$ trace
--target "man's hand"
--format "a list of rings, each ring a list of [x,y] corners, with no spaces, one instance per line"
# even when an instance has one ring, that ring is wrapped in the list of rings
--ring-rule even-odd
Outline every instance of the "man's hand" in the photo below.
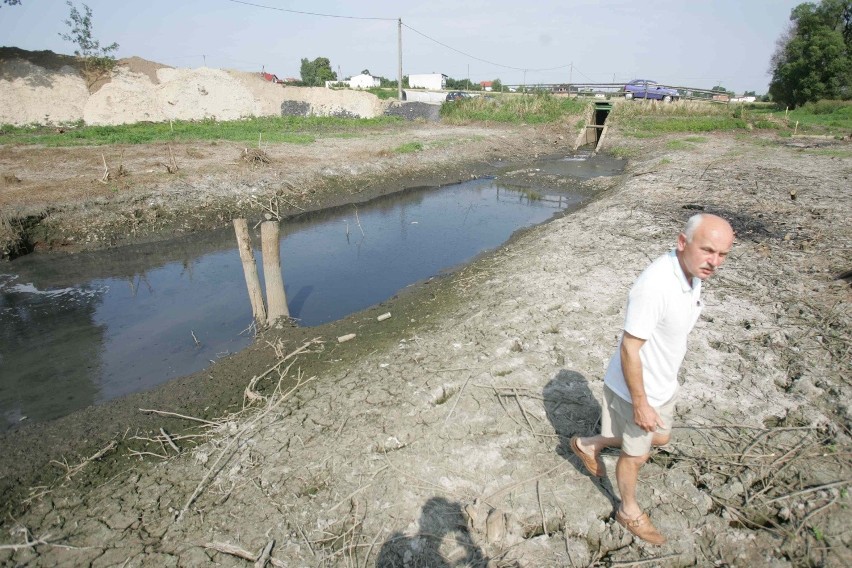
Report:
[[[634,421],[639,427],[648,432],[652,432],[656,431],[657,427],[664,427],[665,425],[656,410],[649,405],[637,406],[639,405],[634,405]]]

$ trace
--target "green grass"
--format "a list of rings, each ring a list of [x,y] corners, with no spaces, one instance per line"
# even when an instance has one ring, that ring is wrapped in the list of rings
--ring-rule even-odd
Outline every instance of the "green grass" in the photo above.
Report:
[[[441,108],[441,117],[449,123],[461,123],[470,121],[537,124],[557,122],[567,117],[574,117],[586,109],[587,103],[564,97],[558,97],[545,93],[519,95],[515,94],[506,94],[489,97],[477,97],[444,103]]]
[[[682,140],[671,140],[666,143],[666,148],[673,150],[682,150],[687,149],[692,147],[690,144]]]
[[[394,152],[402,154],[409,153],[418,152],[423,150],[423,144],[419,142],[408,142],[394,149]]]
[[[637,131],[663,133],[695,132],[730,131],[748,128],[746,121],[740,118],[720,116],[645,116],[628,119],[624,125]]]
[[[608,150],[609,154],[615,157],[624,158],[628,158],[633,156],[637,152],[634,150],[620,146],[616,146]]]
[[[157,142],[183,142],[213,140],[222,140],[257,143],[260,137],[265,142],[304,144],[312,143],[319,137],[344,136],[399,122],[403,119],[395,117],[383,117],[371,119],[353,119],[330,117],[254,117],[240,120],[220,121],[209,119],[198,121],[175,121],[171,123],[139,123],[126,125],[70,127],[60,134],[55,127],[17,127],[6,125],[0,126],[0,144],[38,144],[49,146],[104,145],[119,144],[141,144]]]
[[[788,113],[787,117],[788,127],[795,128],[795,122],[799,123],[798,130],[816,133],[833,134],[847,134],[852,131],[852,101],[819,101],[815,103],[808,103]]]
[[[822,156],[826,156],[838,158],[852,158],[852,150],[835,149],[831,149],[825,148],[821,149],[805,148],[803,152],[814,155]]]
[[[697,136],[689,136],[682,139],[671,140],[666,143],[666,147],[673,150],[682,150],[694,148],[694,143],[703,143],[707,141],[707,137]]]
[[[398,90],[395,88],[381,88],[377,87],[373,88],[366,89],[366,92],[376,95],[380,99],[398,99]]]
[[[838,135],[847,135],[852,129],[852,101],[823,100],[809,103],[788,112],[785,108],[767,103],[759,105],[753,104],[739,105],[735,112],[758,129],[769,129],[778,130],[780,135],[788,135],[783,132],[788,129],[807,134]]]

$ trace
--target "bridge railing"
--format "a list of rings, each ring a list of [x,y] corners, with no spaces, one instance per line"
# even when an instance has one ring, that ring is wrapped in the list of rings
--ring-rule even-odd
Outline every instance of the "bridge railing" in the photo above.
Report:
[[[550,84],[504,85],[504,91],[517,92],[549,92],[557,94],[563,94],[601,98],[623,97],[625,82],[617,83],[570,83]],[[715,102],[728,102],[730,97],[727,93],[693,87],[659,84],[660,87],[669,88],[677,90],[681,99],[700,100]]]

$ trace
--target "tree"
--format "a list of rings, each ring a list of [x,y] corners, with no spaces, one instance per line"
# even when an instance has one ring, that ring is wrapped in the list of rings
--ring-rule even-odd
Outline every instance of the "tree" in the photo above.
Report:
[[[769,93],[775,101],[794,108],[810,101],[852,97],[850,86],[852,82],[852,0],[823,0],[819,4],[805,3],[796,6],[791,12],[789,29],[777,40],[776,50],[770,61],[770,71],[772,78],[770,82]]]
[[[3,0],[3,2],[2,3],[10,6],[15,5],[20,5],[21,1],[22,0]]]
[[[70,7],[69,19],[64,22],[70,28],[70,33],[62,33],[58,34],[62,39],[74,43],[77,47],[73,53],[83,62],[84,74],[90,85],[115,66],[115,57],[111,54],[117,50],[119,46],[116,42],[104,47],[93,37],[92,28],[92,12],[88,5],[83,4],[83,14],[80,13],[70,0],[66,4]]]
[[[370,71],[367,69],[365,69],[361,71],[362,76],[363,75],[371,75]]]
[[[302,82],[306,86],[323,86],[326,81],[337,81],[337,74],[332,71],[330,60],[324,57],[319,57],[310,62],[307,58],[301,59],[301,64],[300,73]]]
[[[492,90],[498,92],[502,91],[502,84],[501,80],[498,78],[493,80],[492,81]]]

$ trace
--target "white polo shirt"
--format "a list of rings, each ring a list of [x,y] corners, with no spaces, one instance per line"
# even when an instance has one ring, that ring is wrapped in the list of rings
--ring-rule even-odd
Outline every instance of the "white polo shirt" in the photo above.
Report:
[[[624,330],[637,338],[646,340],[639,352],[642,364],[644,388],[650,405],[659,406],[669,401],[678,389],[677,375],[687,349],[687,337],[700,316],[702,305],[700,300],[701,280],[693,277],[691,286],[679,264],[675,249],[653,261],[642,273],[630,290],[626,311]],[[625,401],[632,402],[622,371],[619,342],[618,346],[610,361],[604,380],[605,384]]]

